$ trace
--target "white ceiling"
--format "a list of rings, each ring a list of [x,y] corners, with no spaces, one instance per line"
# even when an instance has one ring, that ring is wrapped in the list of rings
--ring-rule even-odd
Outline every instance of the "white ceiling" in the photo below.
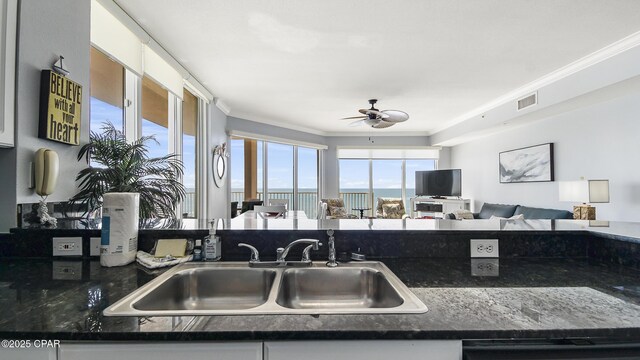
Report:
[[[425,134],[450,124],[457,118],[513,90],[640,30],[640,1],[634,0],[264,0],[117,0],[118,4],[231,109],[232,116],[325,134],[370,131],[364,127],[352,128],[341,117],[358,115],[357,109],[368,107],[367,98],[379,98],[378,109],[399,109],[410,113],[410,120],[390,128],[370,132]]]

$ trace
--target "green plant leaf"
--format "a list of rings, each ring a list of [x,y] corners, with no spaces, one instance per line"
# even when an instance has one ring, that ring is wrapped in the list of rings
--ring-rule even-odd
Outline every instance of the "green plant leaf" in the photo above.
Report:
[[[156,158],[149,158],[148,146],[150,142],[158,143],[154,136],[144,136],[132,142],[128,142],[124,134],[107,121],[102,127],[100,132],[90,132],[90,143],[81,146],[77,159],[94,165],[81,170],[75,179],[79,182],[79,192],[70,199],[70,203],[78,203],[86,205],[90,212],[99,209],[102,205],[102,196],[108,192],[136,192],[140,194],[140,215],[141,219],[168,217],[174,218],[176,205],[185,199],[186,193],[183,184],[177,180],[184,172],[184,166],[175,153]]]

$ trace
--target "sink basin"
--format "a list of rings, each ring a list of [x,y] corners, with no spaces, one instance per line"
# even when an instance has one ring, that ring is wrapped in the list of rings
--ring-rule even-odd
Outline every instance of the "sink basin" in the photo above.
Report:
[[[402,305],[404,300],[381,272],[370,268],[305,268],[301,269],[288,269],[283,274],[280,289],[276,301],[281,306],[294,309],[324,309],[377,308],[392,308]]]
[[[254,308],[266,302],[274,281],[276,274],[275,270],[263,269],[223,269],[202,268],[180,271],[175,274],[141,298],[132,304],[133,308],[139,310],[226,310]]]
[[[337,268],[327,268],[324,262],[314,262],[310,267],[302,268],[249,268],[248,263],[228,262],[211,263],[185,263],[172,268],[104,310],[104,316],[167,316],[288,314],[381,314],[424,313],[428,309],[382,262],[363,262],[341,263]]]

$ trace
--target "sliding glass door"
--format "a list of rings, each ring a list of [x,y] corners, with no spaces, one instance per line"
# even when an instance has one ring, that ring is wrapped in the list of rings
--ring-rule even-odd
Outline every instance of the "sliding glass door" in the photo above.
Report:
[[[301,147],[297,147],[297,197],[296,208],[305,212],[309,218],[316,218],[317,214],[318,196],[318,150],[310,148]]]
[[[415,197],[415,171],[436,170],[436,159],[358,159],[340,158],[339,163],[339,181],[340,197],[344,200],[347,210],[358,208],[373,208],[368,214],[375,214],[375,209],[378,197],[404,199],[405,207],[408,211],[410,204],[410,198]]]
[[[402,194],[403,160],[380,160],[374,159],[372,162],[372,174],[373,200],[374,206],[376,206],[378,198],[402,198]],[[375,215],[375,209],[371,212]]]
[[[267,161],[268,165],[267,170],[268,199],[284,199],[288,201],[288,208],[293,210],[294,206],[293,196],[294,184],[294,146],[275,143],[267,143]]]
[[[245,200],[258,198],[268,204],[270,199],[282,199],[287,200],[289,210],[303,210],[308,218],[316,218],[318,195],[318,175],[319,153],[317,149],[293,145],[242,138],[231,138],[231,176],[232,200],[240,203]]]

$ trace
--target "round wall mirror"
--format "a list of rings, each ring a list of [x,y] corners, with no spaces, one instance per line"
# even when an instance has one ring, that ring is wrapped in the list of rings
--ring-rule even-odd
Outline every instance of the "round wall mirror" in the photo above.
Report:
[[[212,165],[213,169],[212,174],[213,172],[214,181],[217,187],[221,187],[225,185],[224,184],[226,177],[226,160],[225,156],[214,153],[213,158],[213,163]]]

